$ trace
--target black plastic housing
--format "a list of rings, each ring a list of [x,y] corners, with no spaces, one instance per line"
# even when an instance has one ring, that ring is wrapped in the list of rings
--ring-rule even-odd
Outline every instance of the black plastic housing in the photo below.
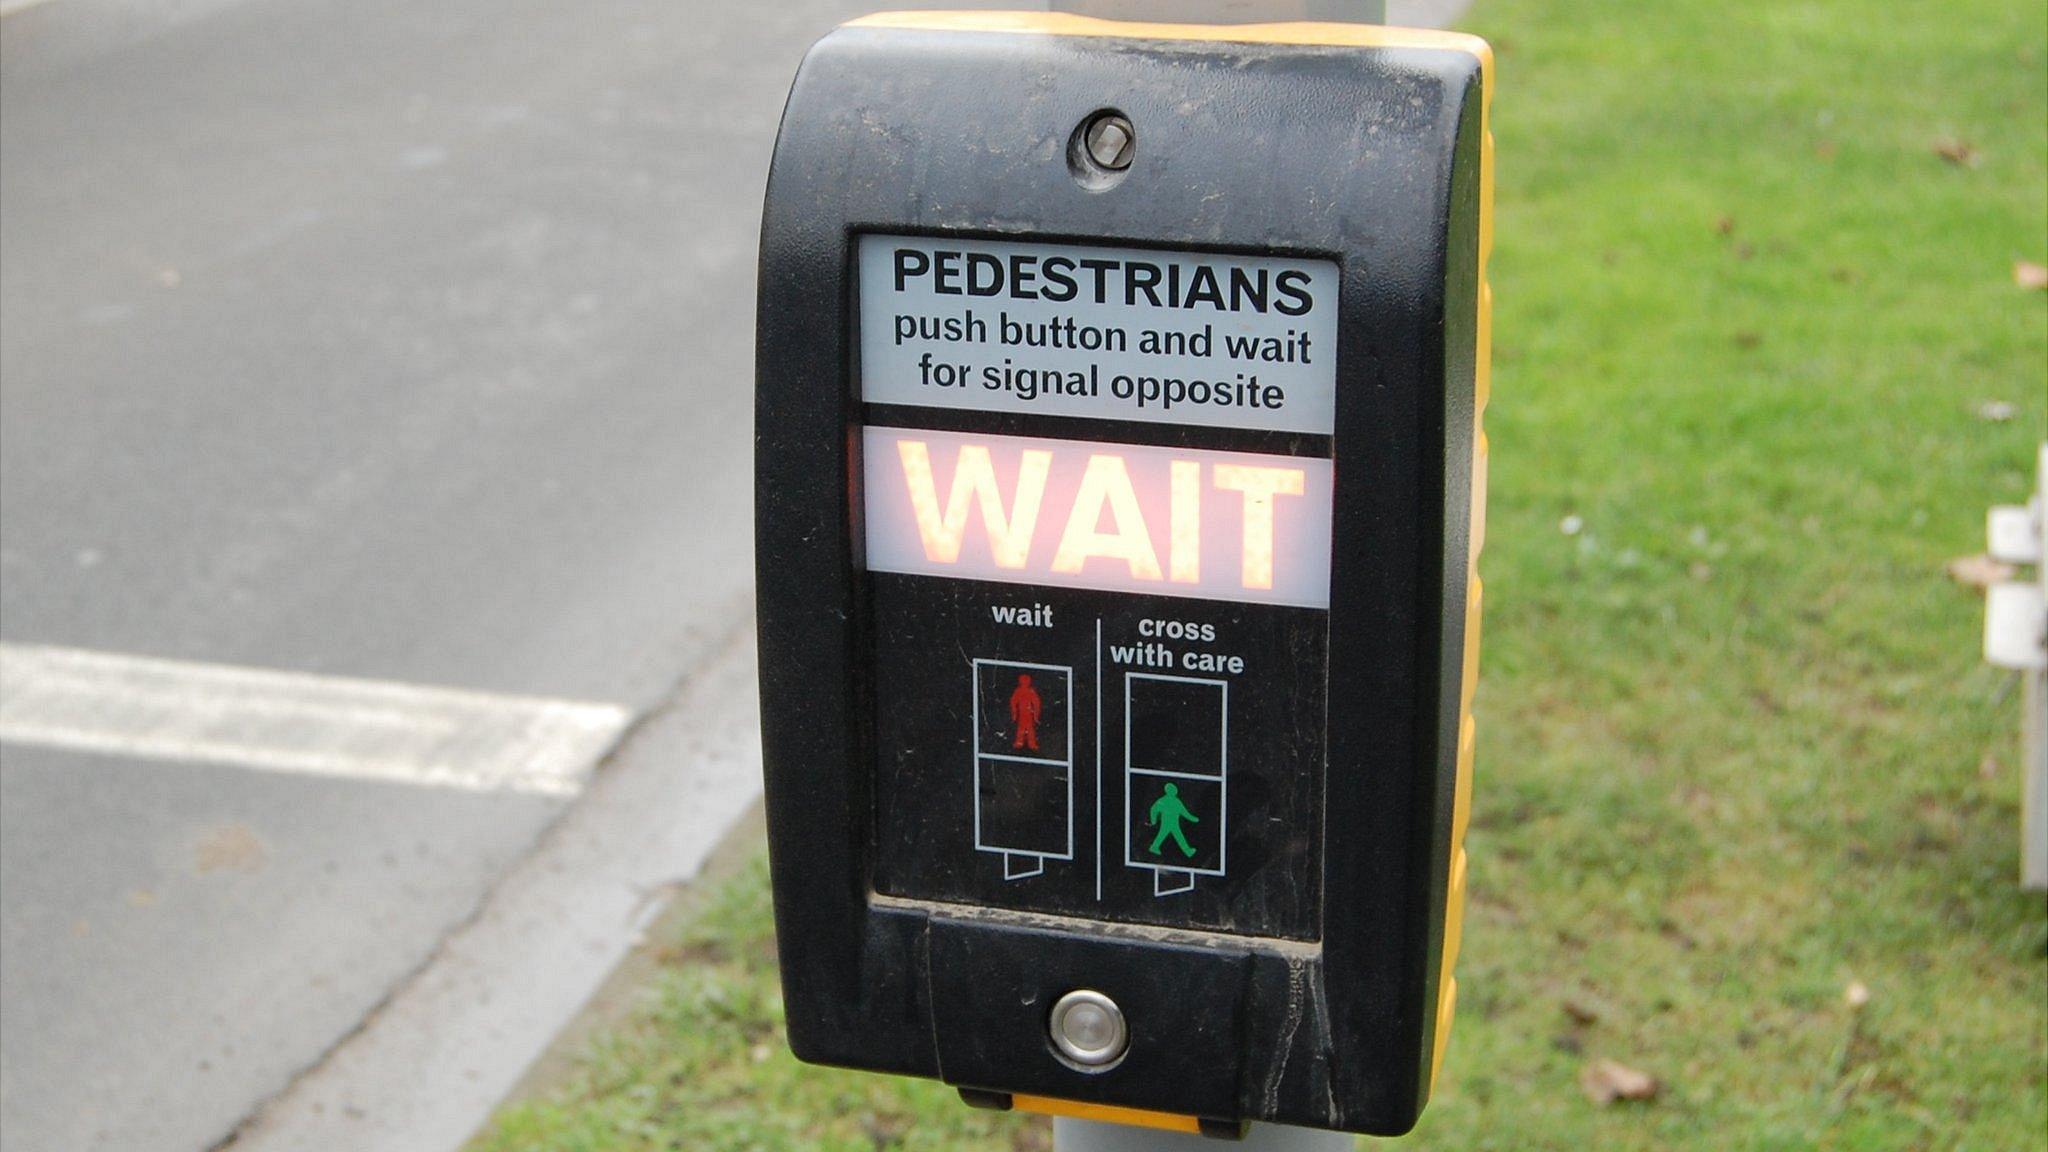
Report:
[[[757,364],[756,515],[763,747],[777,927],[791,1047],[805,1061],[932,1077],[960,1086],[1186,1114],[1386,1134],[1408,1131],[1427,1099],[1438,1001],[1465,637],[1479,251],[1481,65],[1471,53],[1419,47],[1364,48],[847,26],[816,44],[797,73],[774,152],[761,235]],[[873,762],[868,603],[862,560],[854,237],[868,231],[1293,254],[1335,260],[1341,268],[1332,591],[1329,616],[1323,846],[1318,940],[1158,930],[877,899],[872,882]],[[1053,1056],[1044,1031],[1050,1000],[1079,985],[1109,993],[1131,1019],[1131,1053],[1108,1073],[1081,1073]],[[1135,124],[1138,160],[1115,187],[1090,191],[1070,171],[1066,147],[1078,123],[1111,107]]]

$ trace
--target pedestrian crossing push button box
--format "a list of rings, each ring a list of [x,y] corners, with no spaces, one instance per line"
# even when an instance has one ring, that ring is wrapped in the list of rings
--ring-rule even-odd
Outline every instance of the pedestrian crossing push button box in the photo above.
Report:
[[[1452,1017],[1476,678],[1479,510],[1483,510],[1489,53],[1472,37],[1355,25],[1171,26],[1040,14],[911,13],[856,20],[815,45],[796,76],[772,161],[760,252],[756,515],[764,750],[777,921],[791,1046],[806,1060],[945,1079],[975,1100],[1229,1132],[1250,1119],[1383,1134],[1409,1129],[1427,1099]]]

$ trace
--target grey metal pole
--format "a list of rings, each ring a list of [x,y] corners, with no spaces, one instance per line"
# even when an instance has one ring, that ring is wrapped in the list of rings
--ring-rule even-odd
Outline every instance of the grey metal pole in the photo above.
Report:
[[[1254,1124],[1241,1142],[1230,1142],[1209,1137],[1059,1117],[1054,1120],[1054,1152],[1352,1152],[1355,1139],[1348,1134],[1278,1126]]]
[[[1048,10],[1112,19],[1181,23],[1233,24],[1296,21],[1385,22],[1385,0],[1048,0]],[[1060,1117],[1054,1119],[1054,1152],[1252,1152],[1350,1152],[1355,1142],[1348,1134],[1254,1123],[1242,1142],[1231,1143],[1203,1136]]]
[[[1373,23],[1385,23],[1386,0],[1050,0],[1049,10],[1113,19],[1174,23],[1210,23],[1223,24],[1295,21],[1327,21]]]

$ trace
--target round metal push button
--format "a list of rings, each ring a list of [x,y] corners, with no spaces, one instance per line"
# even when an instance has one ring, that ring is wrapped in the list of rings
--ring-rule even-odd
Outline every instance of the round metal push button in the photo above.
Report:
[[[1058,1051],[1070,1061],[1087,1069],[1100,1069],[1115,1063],[1124,1053],[1129,1039],[1124,1015],[1112,999],[1098,992],[1084,989],[1069,992],[1054,1003],[1049,1022],[1050,1037]]]

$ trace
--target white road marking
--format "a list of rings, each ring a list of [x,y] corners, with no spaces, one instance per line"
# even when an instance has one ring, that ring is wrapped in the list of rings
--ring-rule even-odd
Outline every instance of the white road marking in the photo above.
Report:
[[[0,742],[182,762],[203,762],[255,769],[472,790],[571,796],[579,793],[591,769],[623,732],[632,715],[618,706],[35,646],[0,644]]]

